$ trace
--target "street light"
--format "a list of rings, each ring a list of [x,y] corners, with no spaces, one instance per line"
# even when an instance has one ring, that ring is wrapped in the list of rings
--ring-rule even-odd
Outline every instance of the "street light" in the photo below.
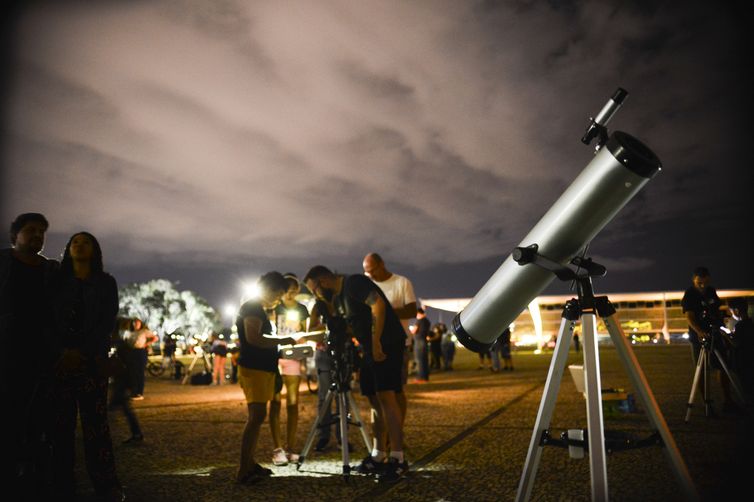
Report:
[[[232,303],[226,303],[223,309],[224,314],[232,320],[235,317],[237,309],[236,308]]]
[[[258,298],[260,294],[260,289],[257,280],[244,281],[241,285],[242,293],[242,303],[248,300]]]

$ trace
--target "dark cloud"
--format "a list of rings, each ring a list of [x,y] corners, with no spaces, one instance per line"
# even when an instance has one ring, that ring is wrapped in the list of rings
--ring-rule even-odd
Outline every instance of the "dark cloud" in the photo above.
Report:
[[[341,70],[346,78],[350,80],[358,87],[362,89],[369,95],[375,98],[387,101],[399,106],[411,105],[411,101],[414,96],[414,88],[402,82],[397,78],[384,75],[380,75],[370,71],[362,66],[357,62],[344,62],[340,66]]]
[[[271,268],[304,272],[314,261],[357,273],[365,252],[378,251],[400,272],[413,275],[421,296],[471,295],[591,160],[592,149],[578,142],[589,120],[619,85],[629,90],[629,99],[609,127],[635,134],[659,155],[664,167],[591,243],[590,250],[611,268],[603,286],[615,289],[682,289],[691,267],[705,261],[725,287],[751,287],[752,273],[745,247],[725,244],[741,228],[751,185],[747,156],[751,80],[741,76],[748,45],[739,4],[717,6],[645,2],[349,2],[310,3],[165,0],[154,2],[37,2],[18,10],[10,29],[2,108],[2,220],[36,209],[51,216],[53,244],[83,226],[94,230],[107,248],[108,263],[126,280],[174,274],[186,283],[202,285],[214,301],[227,286],[209,284],[213,275],[229,282]]]

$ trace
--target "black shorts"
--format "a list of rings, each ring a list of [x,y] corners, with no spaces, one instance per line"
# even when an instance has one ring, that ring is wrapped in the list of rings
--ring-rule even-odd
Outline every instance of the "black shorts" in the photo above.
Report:
[[[385,361],[379,362],[375,362],[369,357],[362,360],[361,367],[359,373],[359,380],[361,393],[365,396],[371,396],[376,394],[376,392],[389,391],[402,392],[403,351],[388,353]]]

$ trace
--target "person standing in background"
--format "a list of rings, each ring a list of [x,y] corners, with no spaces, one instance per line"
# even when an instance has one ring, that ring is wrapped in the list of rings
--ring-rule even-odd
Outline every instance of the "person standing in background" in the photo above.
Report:
[[[448,371],[453,371],[453,363],[455,352],[455,343],[453,337],[454,337],[453,333],[449,331],[444,323],[440,323],[436,325],[436,330],[440,333],[441,339],[441,347],[443,359],[443,370]]]
[[[212,335],[212,343],[210,347],[210,352],[213,358],[212,364],[213,376],[213,385],[220,385],[224,384],[225,378],[225,368],[228,349],[227,343],[221,334],[213,332]]]
[[[131,324],[131,328],[126,341],[131,344],[130,356],[133,358],[129,365],[131,373],[131,388],[133,400],[144,400],[145,376],[145,372],[148,359],[148,347],[159,339],[157,335],[146,326],[140,318],[134,318]]]
[[[414,355],[417,366],[417,372],[416,383],[424,383],[428,382],[430,369],[429,370],[428,347],[428,339],[431,333],[430,326],[430,322],[427,318],[423,308],[418,308],[416,316],[417,320],[415,327],[414,340]]]
[[[430,370],[442,370],[442,350],[441,346],[442,342],[442,335],[438,328],[439,325],[434,325],[430,331],[429,342]]]
[[[721,337],[717,334],[720,326],[724,326],[723,305],[715,289],[711,284],[711,276],[709,270],[705,267],[700,266],[695,268],[692,274],[692,284],[685,292],[681,302],[688,324],[689,341],[692,347],[693,364],[697,364],[702,344],[707,343],[715,344],[720,351],[726,353]],[[722,366],[716,355],[710,351],[709,362],[721,387],[723,395],[723,411],[737,413],[741,411],[733,399],[730,381],[726,372],[721,370]]]
[[[498,341],[499,345],[499,349],[503,364],[502,370],[507,371],[513,371],[513,366],[511,352],[511,333],[510,328],[506,328],[501,336]]]
[[[125,417],[132,435],[122,443],[126,444],[141,443],[144,438],[140,424],[131,403],[132,392],[129,386],[132,380],[130,366],[134,360],[131,354],[132,348],[122,335],[131,324],[131,320],[127,318],[119,318],[112,337],[112,345],[115,350],[116,362],[120,362],[122,366],[116,368],[111,376],[112,382],[109,406],[111,410],[120,408]]]

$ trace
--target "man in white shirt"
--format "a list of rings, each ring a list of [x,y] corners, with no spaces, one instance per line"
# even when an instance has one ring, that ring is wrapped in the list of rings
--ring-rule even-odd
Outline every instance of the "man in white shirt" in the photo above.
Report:
[[[409,330],[409,324],[411,320],[416,318],[417,308],[416,296],[411,281],[405,277],[388,271],[382,258],[379,254],[373,252],[366,255],[362,264],[365,275],[369,277],[380,287],[398,316],[407,336],[407,346],[412,336]],[[405,421],[407,404],[405,392],[396,393],[401,411],[401,420]],[[402,382],[405,387],[408,377],[408,366],[410,358],[407,347],[404,351],[404,358]]]

